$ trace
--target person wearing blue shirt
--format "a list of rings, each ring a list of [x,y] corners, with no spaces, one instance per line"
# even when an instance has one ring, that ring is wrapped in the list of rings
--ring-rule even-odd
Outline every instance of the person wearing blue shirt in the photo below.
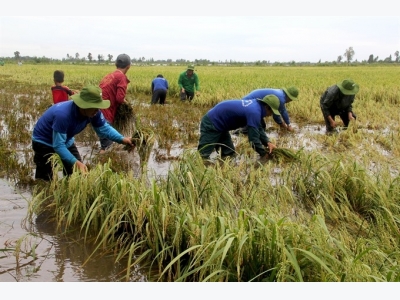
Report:
[[[151,89],[152,95],[151,104],[156,104],[158,103],[164,106],[166,98],[168,89],[169,88],[168,81],[164,78],[162,74],[158,74],[157,77],[152,80]]]
[[[280,115],[278,110],[279,106],[279,100],[277,96],[273,95],[268,95],[267,97],[247,100],[240,99],[226,100],[217,104],[204,115],[201,121],[200,128],[200,136],[198,146],[198,150],[203,159],[208,159],[214,149],[220,150],[222,159],[223,158],[235,155],[235,149],[229,131],[237,129],[246,126],[248,127],[248,138],[252,147],[262,158],[266,157],[268,153],[272,153],[272,150],[276,148],[274,144],[270,142],[262,125],[262,118],[273,114]],[[268,151],[264,148],[267,147]]]
[[[42,179],[46,181],[52,180],[53,174],[53,169],[49,159],[52,154],[57,153],[60,157],[63,164],[63,171],[64,175],[68,175],[72,174],[74,166],[83,173],[87,173],[87,168],[82,159],[75,144],[74,136],[84,130],[89,123],[99,137],[105,137],[117,143],[130,145],[133,149],[132,138],[122,136],[119,132],[109,125],[106,121],[100,109],[107,109],[110,105],[110,101],[102,99],[100,87],[94,86],[87,86],[82,89],[80,93],[71,96],[72,100],[61,102],[50,107],[44,113],[39,119],[34,127],[32,137],[32,148],[34,152],[34,163],[36,164],[35,179]]]
[[[280,116],[274,114],[273,117],[274,120],[280,127],[289,131],[295,131],[291,125],[289,115],[286,108],[286,104],[294,100],[297,100],[299,92],[297,88],[293,86],[289,87],[280,89],[269,88],[257,89],[252,91],[241,99],[249,100],[251,99],[262,98],[268,95],[273,95],[277,96],[280,102],[279,108]],[[246,134],[248,128],[244,127],[239,129],[236,133],[242,133]]]

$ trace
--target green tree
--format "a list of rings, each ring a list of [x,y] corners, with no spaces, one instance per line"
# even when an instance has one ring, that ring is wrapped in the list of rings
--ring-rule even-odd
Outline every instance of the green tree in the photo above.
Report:
[[[110,63],[113,57],[113,55],[109,54],[108,55],[108,60]]]
[[[337,63],[341,63],[341,62],[343,58],[340,54],[337,58]]]
[[[384,61],[385,62],[392,62],[392,57],[390,53],[389,57],[385,58]]]
[[[395,61],[398,62],[399,62],[399,51],[395,51],[394,55],[395,57]]]
[[[371,54],[368,59],[368,63],[373,63],[374,61],[374,59],[373,54]]]
[[[88,56],[89,63],[90,61],[91,63],[93,58],[91,53],[88,53],[87,58]]]
[[[353,47],[348,47],[350,48],[346,49],[344,55],[348,63],[350,63],[352,60],[354,56],[355,52],[353,49]]]
[[[20,58],[20,52],[19,51],[15,51],[14,53],[16,61],[17,60],[21,59]]]
[[[75,56],[76,60],[79,60],[80,55],[78,54],[80,53],[76,53]]]

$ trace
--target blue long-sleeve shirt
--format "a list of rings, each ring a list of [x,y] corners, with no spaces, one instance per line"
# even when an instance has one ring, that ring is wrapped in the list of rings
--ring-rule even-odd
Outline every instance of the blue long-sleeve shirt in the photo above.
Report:
[[[281,117],[279,116],[274,114],[273,113],[273,118],[276,123],[278,124],[282,124],[282,120],[281,118],[282,117],[285,123],[288,125],[290,124],[290,120],[289,115],[286,109],[286,96],[285,92],[281,89],[278,89],[267,88],[263,89],[258,89],[254,90],[242,98],[243,99],[247,100],[260,98],[261,99],[268,95],[274,95],[278,97],[280,102],[279,109],[278,109],[281,115]]]
[[[234,99],[232,100],[226,100],[219,103],[207,112],[208,117],[213,124],[216,130],[221,132],[225,132],[239,128],[239,127],[248,126],[249,130],[248,136],[250,144],[256,152],[263,156],[267,153],[263,145],[267,146],[269,141],[261,122],[262,118],[267,117],[267,112],[265,106],[255,99],[247,100],[238,100]]]
[[[84,130],[89,123],[90,123],[98,136],[107,138],[118,143],[122,143],[123,137],[120,133],[107,123],[100,109],[95,116],[91,118],[83,116],[79,113],[79,107],[71,100],[59,103],[52,106],[40,117],[34,128],[32,136],[32,140],[46,145],[53,148],[56,153],[64,160],[73,165],[77,160],[68,149],[68,148],[74,144],[74,136]]]
[[[169,87],[168,82],[165,78],[157,77],[155,78],[154,78],[152,82],[151,87],[152,92],[156,90],[168,90]]]

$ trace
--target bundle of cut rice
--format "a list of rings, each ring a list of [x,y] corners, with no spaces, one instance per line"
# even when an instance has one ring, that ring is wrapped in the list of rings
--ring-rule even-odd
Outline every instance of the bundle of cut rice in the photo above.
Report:
[[[299,157],[299,151],[296,152],[290,149],[286,148],[275,148],[271,154],[270,155],[272,159],[278,160],[293,161],[298,159]]]
[[[153,145],[154,135],[152,132],[147,132],[144,130],[136,130],[136,131],[132,137],[131,140],[135,147],[139,149],[142,148],[146,148],[144,147],[149,146],[151,147]],[[129,151],[132,147],[128,145],[125,145],[124,150],[128,150]]]
[[[124,150],[131,152],[135,149],[137,149],[137,151],[140,157],[140,161],[143,163],[147,161],[150,156],[151,151],[154,143],[154,135],[151,131],[141,130],[137,130],[131,139],[133,144],[134,144],[134,147],[128,146],[130,145],[125,145]]]
[[[121,131],[126,127],[131,124],[134,124],[135,120],[135,116],[134,112],[133,107],[130,103],[126,102],[124,102],[118,107],[114,122],[114,126],[116,129]]]

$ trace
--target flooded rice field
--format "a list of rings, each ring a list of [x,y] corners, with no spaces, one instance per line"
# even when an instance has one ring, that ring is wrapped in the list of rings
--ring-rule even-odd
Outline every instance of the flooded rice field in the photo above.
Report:
[[[93,242],[83,241],[76,232],[71,234],[57,232],[55,224],[47,221],[46,216],[37,216],[33,225],[26,222],[28,203],[32,196],[30,188],[21,189],[6,179],[0,179],[0,244],[2,248],[0,254],[0,282],[54,282],[63,281],[67,282],[96,281],[119,281],[125,276],[126,266],[123,262],[115,263],[116,257],[110,254],[105,255],[101,253],[93,254],[96,244]],[[182,145],[176,144],[172,145],[168,154],[155,143],[146,163],[148,173],[155,177],[165,177],[172,166],[172,164],[184,151]],[[91,147],[77,142],[78,149],[85,162],[90,164],[93,160],[108,158],[107,152],[119,157],[125,166],[129,166],[135,174],[140,175],[141,162],[139,155],[135,152],[129,153],[122,150],[120,145],[113,145],[106,153],[103,158],[99,157],[96,147]],[[311,139],[307,140],[304,136],[310,133],[315,134],[322,134],[317,126],[306,126],[296,133],[302,141],[301,147],[316,148]],[[147,277],[138,269],[130,273],[130,281],[148,281]],[[247,137],[243,135],[232,135],[234,142],[238,143]],[[271,131],[268,136],[276,137],[279,133]],[[216,159],[217,153],[213,152],[211,159]],[[15,255],[16,247],[21,251],[19,255]],[[239,155],[237,162],[241,159]],[[32,180],[34,170],[32,169]]]
[[[37,217],[32,225],[26,222],[28,203],[32,196],[31,190],[17,187],[11,182],[1,178],[0,183],[0,248],[0,282],[50,282],[63,281],[67,282],[96,281],[120,281],[126,274],[126,264],[122,262],[115,263],[116,258],[113,254],[95,253],[95,242],[83,241],[76,232],[71,234],[57,232],[55,223],[48,222],[44,216]],[[155,143],[146,163],[148,173],[155,177],[165,177],[172,166],[172,164],[184,151],[183,147],[178,144],[172,145],[167,156],[165,149],[159,149],[157,143]],[[292,134],[285,133],[285,137],[290,137],[288,144],[289,147],[300,149],[314,150],[324,146],[317,144],[312,136],[325,134],[320,126],[306,125]],[[122,150],[120,145],[113,145],[108,152],[122,160],[124,165],[129,166],[135,174],[140,175],[141,162],[139,156],[136,152],[130,153]],[[85,162],[89,164],[92,160],[99,159],[98,150],[81,143],[77,143],[80,152]],[[130,281],[148,281],[147,276],[138,268],[130,272]],[[248,138],[243,135],[231,135],[236,144]],[[267,135],[272,138],[279,137],[279,132],[271,129]],[[213,152],[211,159],[216,159],[217,153]],[[14,252],[18,247],[20,252],[17,257]],[[235,161],[240,162],[242,157],[238,156]],[[279,176],[280,170],[276,168],[275,173]]]
[[[8,83],[0,90],[0,103],[4,112],[0,120],[0,282],[86,282],[221,281],[400,281],[400,270],[398,266],[399,212],[397,201],[400,190],[398,186],[400,166],[398,91],[396,83],[390,83],[390,92],[382,88],[398,73],[395,68],[333,68],[291,69],[293,83],[301,87],[301,100],[288,104],[294,133],[282,129],[270,118],[266,118],[268,136],[280,150],[265,160],[261,160],[249,144],[246,135],[232,135],[237,154],[234,158],[223,159],[214,151],[209,161],[202,161],[197,152],[200,119],[208,109],[224,99],[235,99],[268,82],[277,86],[287,83],[286,68],[251,69],[251,86],[244,78],[244,68],[209,68],[204,79],[204,92],[192,103],[181,103],[177,97],[179,89],[173,83],[166,106],[149,105],[148,80],[154,69],[133,70],[128,99],[135,113],[135,120],[119,130],[126,136],[146,137],[132,153],[119,144],[100,156],[98,139],[90,127],[77,136],[76,141],[79,151],[90,171],[86,174],[74,173],[69,180],[63,180],[61,171],[57,179],[44,186],[33,180],[34,168],[30,141],[33,124],[49,105],[50,67],[34,66],[31,73],[21,74],[22,67],[0,77],[0,81]],[[329,85],[351,73],[358,78],[362,87],[355,103],[357,118],[347,130],[339,126],[337,133],[327,135],[319,104],[320,93]],[[67,70],[73,84],[79,89],[84,81],[97,82],[107,70],[90,69],[73,66]],[[177,73],[174,68],[165,68],[165,75],[172,78]],[[39,82],[32,82],[38,69],[43,72]],[[24,90],[27,84],[35,91]],[[222,84],[220,79],[231,78]]]

